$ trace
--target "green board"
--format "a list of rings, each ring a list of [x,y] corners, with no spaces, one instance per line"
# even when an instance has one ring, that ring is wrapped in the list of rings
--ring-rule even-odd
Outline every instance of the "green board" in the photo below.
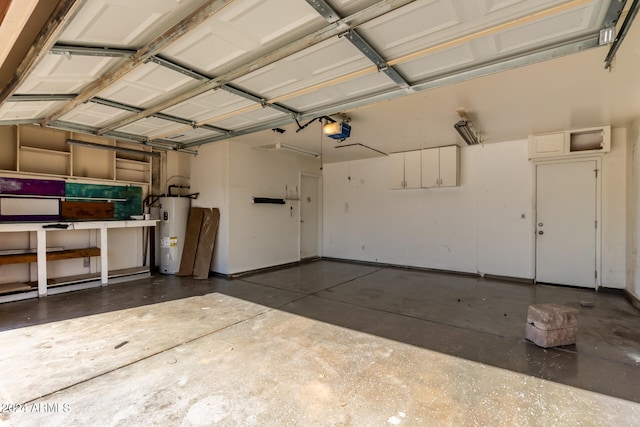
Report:
[[[133,215],[141,215],[143,211],[142,204],[142,188],[135,186],[117,186],[90,184],[71,183],[67,182],[65,186],[65,195],[69,201],[75,197],[82,198],[93,198],[97,201],[105,201],[104,199],[114,200],[114,219],[121,220],[129,219]],[[126,199],[126,201],[118,201],[114,199]],[[90,200],[83,199],[85,202]]]

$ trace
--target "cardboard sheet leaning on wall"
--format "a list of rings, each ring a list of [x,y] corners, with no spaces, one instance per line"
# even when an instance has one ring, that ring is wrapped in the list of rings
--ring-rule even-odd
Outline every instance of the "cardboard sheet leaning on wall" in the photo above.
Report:
[[[196,279],[208,279],[220,216],[219,208],[191,208],[189,216],[180,266],[177,276],[192,276]]]

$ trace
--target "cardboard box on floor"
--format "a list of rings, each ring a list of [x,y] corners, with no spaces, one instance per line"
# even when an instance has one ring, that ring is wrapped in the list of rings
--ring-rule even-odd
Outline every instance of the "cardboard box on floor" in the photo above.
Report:
[[[184,245],[178,276],[188,276],[192,275],[196,279],[207,279],[210,269],[211,263],[220,217],[220,213],[218,208],[199,208],[195,207],[190,209],[190,214],[188,219]]]

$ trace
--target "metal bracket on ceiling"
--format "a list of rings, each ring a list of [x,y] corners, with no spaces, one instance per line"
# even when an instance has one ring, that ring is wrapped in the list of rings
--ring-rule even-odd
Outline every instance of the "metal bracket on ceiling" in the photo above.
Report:
[[[325,20],[331,23],[338,21],[340,17],[326,1],[322,0],[307,0],[307,3],[313,7]]]
[[[7,99],[7,102],[38,102],[67,101],[75,98],[76,94],[14,94]]]
[[[609,69],[614,58],[622,42],[626,36],[632,23],[640,9],[640,0],[634,0],[630,7],[627,15],[625,19],[620,28],[619,34],[615,39],[605,59],[605,69]]]
[[[90,102],[126,111],[137,113],[144,111],[140,108],[136,107],[118,102],[98,97],[95,97],[88,100]]]
[[[400,87],[407,90],[411,85],[391,66],[389,66],[383,57],[354,29],[346,32],[342,35],[348,40],[363,54],[377,67],[378,71],[385,73],[390,79]]]
[[[344,37],[348,40],[377,67],[378,71],[385,73],[395,84],[404,89],[409,89],[411,85],[391,66],[388,65],[384,59],[354,28],[346,32],[339,35],[338,37]],[[340,17],[325,0],[306,0],[321,16],[331,23],[338,21]]]
[[[626,4],[627,0],[611,0],[604,19],[599,35],[599,44],[603,45],[611,43],[615,40],[615,35],[616,25]]]
[[[162,113],[154,113],[147,117],[153,117],[189,126],[194,129],[199,127],[220,133],[225,133],[230,132],[226,129],[210,125],[206,125],[198,126],[198,124],[192,120],[182,118]],[[141,108],[97,97],[95,97],[90,99],[91,102],[131,112],[138,113],[145,111]],[[98,129],[98,134],[106,134],[109,132],[100,132]]]
[[[259,104],[264,108],[268,107],[279,111],[288,115],[294,116],[299,113],[276,103],[271,103],[267,102],[264,98],[259,97],[248,92],[234,87],[228,84],[220,84],[220,89],[238,96],[249,100]]]
[[[79,46],[56,44],[49,51],[50,54],[63,55],[91,56],[96,57],[112,57],[116,58],[121,57],[129,57],[135,53],[135,50],[107,47],[93,47]]]
[[[200,81],[209,81],[210,77],[204,75],[189,68],[183,66],[172,61],[160,57],[156,55],[148,58],[147,62],[152,62],[158,65]]]
[[[605,16],[602,26],[602,28],[615,27],[628,0],[611,0]]]

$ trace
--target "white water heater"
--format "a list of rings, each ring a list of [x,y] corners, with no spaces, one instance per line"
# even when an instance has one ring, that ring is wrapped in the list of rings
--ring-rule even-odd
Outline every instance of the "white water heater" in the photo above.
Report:
[[[160,211],[160,224],[159,228],[160,236],[160,272],[166,274],[174,274],[179,271],[190,207],[190,198],[186,197],[159,197]]]

